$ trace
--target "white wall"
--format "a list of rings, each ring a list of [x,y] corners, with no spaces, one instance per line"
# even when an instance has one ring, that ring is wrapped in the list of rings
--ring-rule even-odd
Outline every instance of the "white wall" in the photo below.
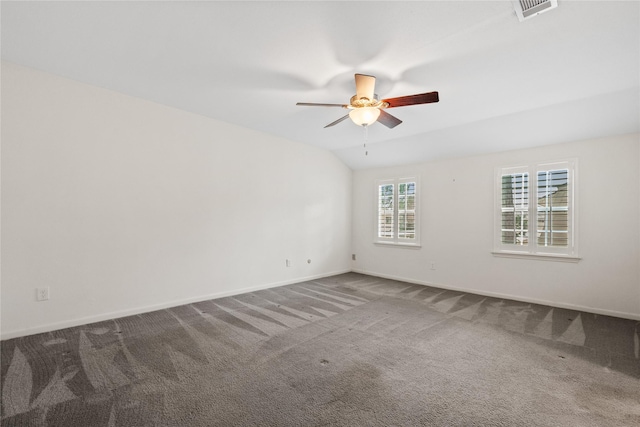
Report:
[[[514,299],[631,318],[640,319],[640,152],[640,134],[570,143],[509,152],[394,168],[356,171],[353,178],[353,250],[358,260],[352,264],[355,271],[482,294],[509,297]],[[579,164],[578,201],[579,237],[579,254],[583,259],[578,263],[500,258],[492,256],[494,213],[494,167],[524,164],[535,161],[551,161],[577,157]],[[373,244],[375,211],[374,179],[419,174],[421,178],[421,202],[422,248],[416,249],[377,246]],[[437,269],[429,269],[432,261]]]
[[[343,272],[350,270],[352,172],[331,153],[199,116],[8,63],[2,63],[2,246],[1,331],[3,339],[229,294]],[[50,301],[35,302],[35,288],[50,286]],[[292,259],[292,267],[285,267],[286,258]]]
[[[395,168],[358,171],[353,173],[330,153],[221,122],[4,62],[2,66],[1,318],[2,339],[266,287],[353,270],[408,281],[640,319],[640,135],[630,135]],[[493,257],[493,175],[495,166],[568,158],[579,158],[580,260],[578,264]],[[374,246],[374,179],[418,173],[421,177],[422,249],[405,249]],[[51,300],[35,302],[35,288],[50,286]],[[348,263],[351,252],[358,254],[356,262]],[[294,262],[291,268],[284,267],[287,257]]]

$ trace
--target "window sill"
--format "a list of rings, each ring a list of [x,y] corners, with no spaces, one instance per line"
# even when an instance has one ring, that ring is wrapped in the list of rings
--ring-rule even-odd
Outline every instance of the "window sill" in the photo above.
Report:
[[[374,245],[381,246],[385,246],[402,248],[415,249],[419,249],[421,248],[421,244],[417,243],[401,243],[395,242],[377,241],[373,241]]]
[[[522,252],[494,251],[493,250],[492,255],[498,257],[510,258],[523,259],[530,259],[548,261],[553,261],[571,263],[575,263],[579,262],[582,258],[575,256],[573,256],[558,254],[532,253]]]

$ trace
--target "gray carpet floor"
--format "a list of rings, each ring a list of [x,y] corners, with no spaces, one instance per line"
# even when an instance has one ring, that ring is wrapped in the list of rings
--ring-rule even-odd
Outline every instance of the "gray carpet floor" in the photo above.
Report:
[[[2,426],[512,426],[640,426],[640,322],[439,289],[351,273],[337,276],[16,339],[1,342]]]

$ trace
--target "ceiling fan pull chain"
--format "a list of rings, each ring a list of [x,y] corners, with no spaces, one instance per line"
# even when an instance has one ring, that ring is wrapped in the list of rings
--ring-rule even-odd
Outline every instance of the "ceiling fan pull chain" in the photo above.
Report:
[[[368,156],[368,152],[366,149],[368,138],[368,127],[365,123],[365,125],[363,125],[364,131],[364,142],[363,147],[365,150],[365,156]]]

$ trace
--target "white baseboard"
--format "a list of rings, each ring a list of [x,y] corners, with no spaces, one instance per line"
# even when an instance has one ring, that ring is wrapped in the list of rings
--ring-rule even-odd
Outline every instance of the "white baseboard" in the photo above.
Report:
[[[629,313],[571,304],[526,297],[515,295],[491,292],[476,289],[464,288],[433,283],[415,279],[356,269],[352,269],[352,272],[364,274],[371,276],[383,278],[427,286],[485,296],[512,300],[517,301],[573,310],[633,320],[640,320],[640,313]]]
[[[264,284],[222,292],[170,301],[164,303],[105,313],[92,316],[66,320],[65,321],[35,326],[35,327],[21,329],[5,332],[0,335],[0,340],[4,340],[73,327],[134,315],[146,313],[187,304],[252,292],[265,289],[298,283],[350,272],[350,268],[344,270],[298,278]]]
[[[164,303],[105,313],[97,315],[67,320],[59,322],[5,332],[0,335],[0,340],[4,340],[41,333],[103,321],[165,309],[182,305],[272,288],[351,272],[410,283],[487,296],[574,310],[634,320],[640,320],[640,314],[623,312],[583,306],[520,296],[438,284],[416,279],[357,269],[347,269],[323,274],[292,279],[233,290],[170,301]]]

